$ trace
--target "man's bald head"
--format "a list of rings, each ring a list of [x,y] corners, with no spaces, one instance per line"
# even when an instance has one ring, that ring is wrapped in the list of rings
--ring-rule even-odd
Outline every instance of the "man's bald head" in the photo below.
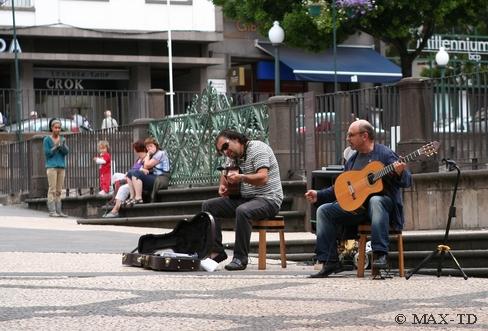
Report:
[[[368,136],[370,140],[374,140],[375,138],[375,132],[373,127],[368,121],[363,119],[359,119],[351,123],[349,131],[355,131],[364,132],[368,133]]]

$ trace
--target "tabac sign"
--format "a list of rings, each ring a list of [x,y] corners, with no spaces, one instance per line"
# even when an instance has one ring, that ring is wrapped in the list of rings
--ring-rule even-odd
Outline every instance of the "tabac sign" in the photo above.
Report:
[[[468,54],[469,60],[476,61],[481,61],[481,55],[488,55],[488,37],[484,36],[449,35],[433,35],[427,42],[423,52],[438,52],[439,48],[443,47],[450,53]],[[416,42],[418,47],[422,40]]]

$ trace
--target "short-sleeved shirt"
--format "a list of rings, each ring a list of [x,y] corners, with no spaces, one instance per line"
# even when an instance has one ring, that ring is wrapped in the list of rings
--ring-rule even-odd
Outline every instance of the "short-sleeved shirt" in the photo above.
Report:
[[[238,164],[243,174],[255,174],[260,168],[268,168],[268,180],[266,184],[262,186],[256,186],[243,182],[241,186],[241,195],[245,198],[261,197],[271,200],[280,207],[283,199],[283,194],[278,163],[272,149],[266,144],[257,140],[248,141],[245,154]]]
[[[159,150],[150,158],[153,159],[160,161],[153,167],[152,172],[155,175],[160,175],[171,172],[170,171],[170,167],[168,155],[166,151],[164,150]]]

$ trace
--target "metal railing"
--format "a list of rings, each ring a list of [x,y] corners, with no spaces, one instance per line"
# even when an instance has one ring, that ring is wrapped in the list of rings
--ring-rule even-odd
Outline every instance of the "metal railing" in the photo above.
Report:
[[[150,123],[147,136],[155,136],[169,155],[171,166],[171,185],[209,185],[216,184],[220,174],[217,169],[223,162],[223,158],[215,153],[214,139],[223,128],[233,128],[248,135],[252,139],[257,139],[268,142],[268,121],[267,104],[259,103],[206,113],[187,114],[168,118]],[[99,189],[99,180],[98,167],[93,160],[97,153],[97,143],[103,139],[109,142],[112,161],[112,171],[124,173],[132,167],[135,157],[132,146],[135,129],[131,126],[120,126],[116,129],[111,129],[65,135],[70,152],[67,157],[65,185],[67,196],[91,194],[97,193]],[[30,193],[33,166],[43,173],[44,164],[34,164],[35,160],[30,158],[36,157],[40,161],[39,156],[32,155],[33,140],[0,145],[0,193],[6,194],[17,193]]]
[[[93,129],[100,128],[104,115],[104,110],[111,110],[113,117],[122,125],[129,124],[138,117],[147,117],[148,111],[148,97],[147,93],[135,91],[119,90],[81,90],[35,89],[33,90],[25,89],[20,91],[20,97],[22,101],[22,107],[20,116],[20,120],[23,121],[23,130],[27,132],[32,131],[36,131],[36,125],[28,120],[35,118],[50,118],[54,117],[61,118],[72,119],[74,115],[79,114],[86,118]],[[15,89],[0,89],[0,112],[7,117],[9,124],[18,122],[17,115],[15,109]],[[140,108],[140,112],[132,111]],[[35,116],[31,116],[34,111]]]
[[[31,150],[31,144],[28,140],[21,142],[16,142],[8,144],[0,144],[0,192],[4,194],[17,193],[26,193],[30,191],[30,187],[32,175],[32,170],[29,166],[25,166],[32,163],[31,158],[37,156],[33,156]]]
[[[473,74],[448,77],[441,79],[429,79],[421,81],[423,94],[420,99],[424,100],[424,107],[428,113],[424,115],[425,122],[417,124],[427,126],[427,134],[432,136],[427,138],[441,142],[438,159],[448,158],[456,160],[463,169],[480,169],[488,167],[488,72],[478,72]],[[399,88],[395,85],[390,85],[365,89],[316,96],[314,122],[316,168],[342,163],[341,156],[346,146],[345,134],[350,123],[356,118],[367,119],[376,129],[376,141],[397,150],[401,130],[409,130],[400,126]],[[307,129],[302,124],[295,132],[300,135]],[[299,123],[304,123],[303,119],[298,119]]]
[[[339,159],[346,145],[345,133],[350,122],[357,117],[369,120],[376,129],[376,140],[396,150],[400,132],[399,91],[397,86],[392,85],[311,97],[313,106],[306,104],[308,97],[298,95],[289,107],[291,164],[294,171],[304,170],[309,153],[315,153],[315,169],[343,162]],[[170,117],[151,123],[148,135],[155,136],[169,153],[172,169],[171,185],[201,185],[216,184],[219,174],[217,168],[223,160],[215,154],[214,140],[218,132],[224,127],[233,127],[255,139],[268,140],[268,116],[266,103],[251,104],[223,110],[219,106],[230,104],[228,96],[204,93],[199,95],[197,111],[192,107],[192,113]],[[432,119],[418,124],[427,126],[427,135],[431,131],[432,139],[440,141],[439,159],[448,158],[455,159],[462,168],[482,169],[488,166],[488,73],[477,73],[469,76],[458,76],[423,81],[419,99],[425,101],[426,119]],[[98,189],[98,169],[92,160],[96,153],[97,142],[102,139],[110,141],[116,171],[124,172],[130,168],[134,160],[132,149],[133,129],[128,126],[121,126],[118,131],[97,131],[66,136],[71,152],[68,159],[67,186],[68,190]],[[1,146],[0,190],[5,193],[30,191],[31,170],[28,166],[32,148],[29,141]],[[11,101],[13,91],[0,90],[0,111]],[[313,120],[306,119],[307,108],[313,108]],[[316,145],[306,145],[311,134]],[[304,125],[312,122],[313,126]]]
[[[157,138],[162,148],[168,152],[171,165],[171,185],[212,185],[217,183],[220,175],[217,168],[223,164],[223,158],[216,153],[214,143],[217,135],[223,128],[232,128],[247,135],[251,139],[257,139],[268,142],[268,120],[267,105],[263,103],[257,103],[218,111],[189,114],[167,118],[150,124],[150,134]]]
[[[33,7],[33,1],[31,0],[7,0],[3,1],[3,7],[5,7],[10,8],[12,5],[12,1],[14,2],[14,6],[17,8],[29,8]]]
[[[316,96],[316,104],[314,121],[316,164],[317,168],[333,164],[342,164],[342,153],[346,146],[346,134],[349,124],[357,118],[368,120],[376,129],[376,141],[386,145],[395,150],[399,139],[399,106],[398,87],[391,85],[378,87]]]
[[[433,139],[440,141],[439,159],[446,158],[456,160],[461,167],[475,169],[487,168],[488,158],[488,72],[479,72],[469,75],[461,75],[425,81],[423,90],[425,94],[426,108],[432,109]]]
[[[78,195],[87,194],[93,194],[99,192],[99,168],[94,161],[93,158],[98,155],[97,146],[98,142],[102,140],[108,141],[110,148],[112,173],[118,172],[125,173],[131,168],[136,158],[132,148],[133,138],[133,130],[131,126],[120,126],[116,129],[108,129],[69,135],[66,136],[67,145],[70,150],[67,161],[65,185],[69,195],[74,190]]]
[[[147,92],[127,90],[93,90],[71,89],[22,89],[19,94],[21,101],[21,108],[20,120],[24,121],[24,131],[35,131],[36,125],[29,121],[31,112],[35,112],[38,118],[50,118],[54,117],[72,119],[75,114],[79,114],[86,118],[92,129],[101,128],[104,110],[111,110],[112,116],[122,125],[131,124],[135,119],[150,117],[150,108],[149,96]],[[198,107],[205,93],[205,89],[203,92],[177,91],[174,95],[174,116],[192,112],[193,108]],[[272,94],[266,93],[237,92],[237,93],[218,94],[226,101],[226,107],[238,106],[266,101]],[[7,117],[9,123],[17,123],[18,121],[15,109],[15,89],[0,89],[0,112]],[[170,116],[170,95],[164,95],[165,116]]]

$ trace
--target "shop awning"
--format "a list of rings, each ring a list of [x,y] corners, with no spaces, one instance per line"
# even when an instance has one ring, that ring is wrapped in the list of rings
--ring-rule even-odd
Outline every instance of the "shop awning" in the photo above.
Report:
[[[338,45],[336,49],[336,73],[338,82],[392,83],[401,79],[402,75],[400,67],[393,63],[370,47],[360,46],[348,46]],[[334,75],[333,49],[317,53],[308,52],[303,50],[286,47],[280,47],[279,51],[280,61],[290,68],[296,80],[305,81],[311,81],[334,82]],[[262,43],[256,42],[256,47],[274,57],[274,47],[268,43]]]

